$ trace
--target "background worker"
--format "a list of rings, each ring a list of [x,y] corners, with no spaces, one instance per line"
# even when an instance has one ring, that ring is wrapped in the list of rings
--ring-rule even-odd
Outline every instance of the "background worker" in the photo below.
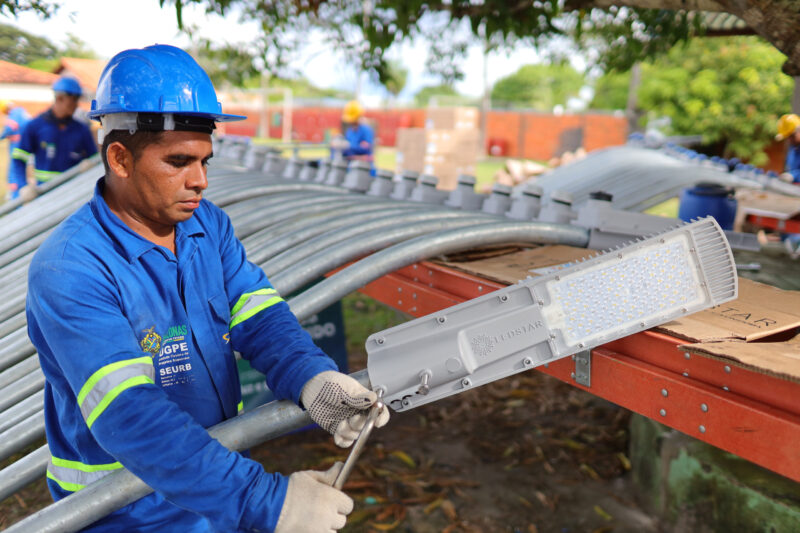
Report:
[[[800,184],[800,117],[795,114],[785,114],[779,118],[777,125],[778,132],[775,138],[778,141],[788,140],[787,156],[785,162],[785,170],[778,178],[789,183]],[[796,259],[800,258],[800,234],[784,234],[783,239],[785,247],[791,258]]]
[[[21,174],[19,167],[15,166],[11,157],[13,154],[14,149],[18,147],[21,136],[21,132],[30,120],[31,117],[23,107],[19,106],[8,100],[0,101],[0,110],[5,116],[5,122],[4,127],[0,135],[0,139],[8,139],[9,143],[9,164],[7,180],[7,199],[15,199],[19,196],[19,192],[27,183],[24,165]]]
[[[800,117],[795,114],[785,114],[778,119],[777,128],[778,132],[775,138],[778,141],[788,140],[788,148],[785,163],[785,170],[780,176],[781,180],[791,183],[800,183]]]
[[[364,108],[357,101],[353,100],[348,102],[343,108],[342,117],[342,128],[343,136],[332,141],[331,145],[333,149],[339,152],[346,161],[358,160],[368,161],[374,173],[374,132],[371,126],[365,123],[363,119]]]
[[[349,376],[335,371],[336,365],[313,342],[261,270],[249,262],[226,213],[201,197],[208,184],[206,167],[212,155],[211,134],[217,122],[246,118],[223,113],[208,75],[188,54],[173,46],[158,45],[118,53],[103,71],[90,115],[101,122],[104,134],[101,152],[106,175],[97,182],[94,198],[61,224],[39,248],[30,266],[27,305],[29,336],[37,348],[45,378],[45,415],[48,445],[53,456],[47,470],[48,486],[56,501],[124,466],[156,491],[93,524],[87,531],[194,532],[273,531],[279,533],[327,533],[342,528],[354,503],[346,494],[330,486],[337,472],[336,465],[327,472],[266,473],[258,463],[225,448],[204,429],[236,416],[243,406],[234,350],[265,374],[274,396],[303,404],[314,421],[334,435],[336,444],[349,447],[366,421],[365,411],[376,401],[376,395]],[[375,425],[385,425],[389,415],[384,411]]]
[[[16,167],[15,172],[24,174],[26,166],[32,157],[34,166],[34,174],[38,185],[48,181],[55,176],[97,153],[97,145],[87,126],[73,118],[82,92],[80,84],[73,78],[65,76],[54,82],[53,89],[55,94],[54,103],[49,109],[30,121],[22,131],[19,144],[12,153],[12,164]]]

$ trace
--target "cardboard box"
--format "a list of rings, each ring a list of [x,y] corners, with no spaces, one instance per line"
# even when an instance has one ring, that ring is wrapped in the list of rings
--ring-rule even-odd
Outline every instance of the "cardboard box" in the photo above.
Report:
[[[474,174],[478,155],[478,145],[479,133],[474,130],[432,130],[417,128],[398,129],[397,140],[396,171],[409,170],[434,175],[440,179],[440,188],[451,189],[455,187],[457,176],[463,173]]]
[[[474,129],[454,130],[426,129],[425,154],[467,154],[476,160],[479,152],[479,142],[480,132]]]
[[[423,172],[425,150],[426,146],[426,131],[422,128],[401,128],[397,130],[396,145],[396,171],[410,170],[418,172]]]
[[[429,129],[442,129],[446,130],[461,129],[478,129],[480,122],[480,113],[477,107],[451,107],[449,108],[431,108],[426,111],[425,127]]]
[[[739,277],[739,288],[737,300],[663,324],[653,329],[685,341],[679,348],[685,351],[727,361],[734,365],[790,380],[800,382],[800,337],[797,333],[800,326],[800,291],[787,291]],[[448,266],[488,279],[510,284],[529,276],[541,275],[563,268],[580,259],[595,254],[590,250],[558,245],[533,248],[497,257],[466,262],[444,262]]]

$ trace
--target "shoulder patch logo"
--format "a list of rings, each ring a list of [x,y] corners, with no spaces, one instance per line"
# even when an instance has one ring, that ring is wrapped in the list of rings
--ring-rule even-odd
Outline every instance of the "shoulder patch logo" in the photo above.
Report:
[[[140,345],[143,350],[150,353],[154,356],[159,353],[161,346],[161,336],[154,331],[155,326],[153,326],[148,329],[143,331],[146,335],[140,340]]]

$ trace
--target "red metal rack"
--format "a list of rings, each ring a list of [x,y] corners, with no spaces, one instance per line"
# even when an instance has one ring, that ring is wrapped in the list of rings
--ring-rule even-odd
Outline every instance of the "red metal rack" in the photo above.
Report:
[[[668,335],[647,331],[612,342],[592,350],[590,361],[590,385],[581,385],[576,380],[577,364],[585,364],[584,360],[566,358],[536,369],[556,378],[713,445],[794,480],[800,482],[800,404],[800,384],[737,366],[729,362],[682,351],[678,348],[684,342]],[[380,278],[361,289],[363,293],[394,308],[415,316],[423,316],[497,289],[504,285],[429,262],[420,262]]]
[[[746,222],[762,228],[769,229],[786,233],[800,233],[800,220],[794,219],[780,219],[772,217],[749,214],[746,217]]]

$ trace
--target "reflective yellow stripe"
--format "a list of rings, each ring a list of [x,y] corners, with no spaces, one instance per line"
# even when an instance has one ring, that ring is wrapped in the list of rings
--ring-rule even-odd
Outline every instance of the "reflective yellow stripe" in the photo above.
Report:
[[[75,492],[79,491],[85,487],[85,485],[63,481],[57,478],[48,470],[46,473],[46,477],[52,480],[58,484],[61,488],[67,491]]]
[[[123,468],[120,462],[117,462],[105,464],[92,465],[75,461],[63,459],[55,457],[51,457],[51,462],[56,466],[78,470],[82,472],[96,472],[101,471],[114,470]]]
[[[96,419],[121,392],[136,385],[147,384],[154,384],[154,377],[155,373],[151,357],[145,356],[112,363],[101,368],[92,374],[80,390],[77,399],[79,407],[88,427],[91,427]]]
[[[278,303],[284,301],[278,294],[276,290],[271,288],[265,288],[250,293],[246,293],[241,296],[231,311],[231,320],[229,326],[231,329],[238,324],[240,324],[261,311]]]
[[[34,170],[34,177],[39,181],[48,181],[56,176],[61,174],[61,172],[57,171]]]
[[[231,311],[232,316],[236,314],[247,302],[250,297],[254,295],[262,295],[277,294],[277,291],[274,289],[269,288],[265,289],[260,289],[256,291],[249,293],[245,293],[239,298],[237,302],[234,306]]]
[[[237,413],[241,413],[244,409],[243,405],[243,401],[240,401],[237,406]]]
[[[236,316],[232,319],[229,327],[232,328],[238,324],[248,319],[261,311],[285,300],[280,297],[276,296],[261,303],[257,306],[247,311]]]
[[[30,159],[31,155],[30,153],[26,151],[19,148],[14,148],[12,151],[12,158],[21,160],[26,162]]]
[[[138,364],[148,364],[152,365],[152,360],[150,356],[144,356],[142,357],[119,361],[105,366],[94,372],[82,387],[77,398],[78,404],[82,404],[87,395],[96,384],[104,377],[119,369],[129,365]]]
[[[46,473],[47,477],[57,483],[62,489],[73,492],[77,492],[92,483],[101,479],[113,471],[122,469],[124,467],[118,462],[107,464],[102,464],[92,465],[51,456]]]
[[[109,391],[102,400],[92,411],[86,422],[89,429],[97,418],[117,396],[127,389],[137,385],[148,384],[154,384],[153,379],[148,376],[141,375],[129,379],[121,383]]]

